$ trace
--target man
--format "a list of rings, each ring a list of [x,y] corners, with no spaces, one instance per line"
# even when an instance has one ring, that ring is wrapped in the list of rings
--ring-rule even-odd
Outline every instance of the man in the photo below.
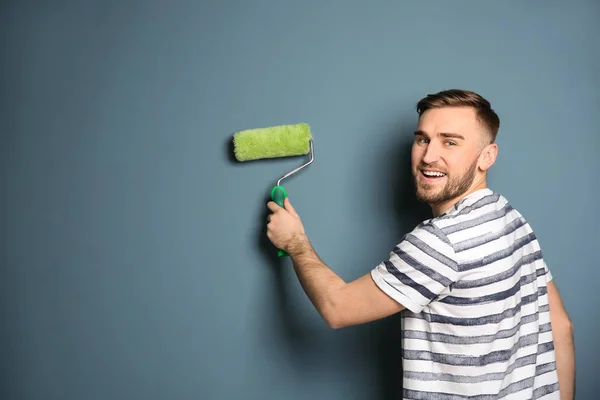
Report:
[[[419,119],[412,150],[412,171],[418,198],[431,206],[433,217],[421,223],[396,246],[388,258],[359,279],[347,284],[321,260],[311,245],[299,216],[287,198],[283,209],[271,201],[267,235],[274,245],[288,252],[301,285],[313,304],[331,328],[340,328],[376,320],[402,311],[403,397],[407,399],[573,399],[575,375],[573,329],[533,231],[520,213],[502,196],[486,187],[486,172],[495,162],[498,150],[495,140],[501,122],[489,102],[476,93],[462,90],[450,90],[427,96],[416,104]]]

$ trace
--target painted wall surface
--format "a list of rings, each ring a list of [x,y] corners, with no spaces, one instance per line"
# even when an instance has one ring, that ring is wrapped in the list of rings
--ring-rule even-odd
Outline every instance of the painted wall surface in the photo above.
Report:
[[[2,206],[0,370],[1,399],[129,399],[393,399],[401,388],[398,317],[337,331],[328,329],[303,293],[287,260],[278,260],[264,234],[270,188],[282,174],[304,162],[302,157],[238,164],[230,151],[234,131],[307,121],[315,137],[315,162],[285,185],[321,258],[347,281],[359,277],[386,258],[390,249],[429,212],[414,201],[409,174],[409,148],[416,122],[415,103],[426,94],[449,88],[473,89],[488,98],[502,119],[499,159],[490,174],[489,186],[505,195],[533,226],[575,326],[578,399],[595,399],[600,346],[597,338],[600,300],[598,258],[598,162],[600,114],[600,4],[596,1],[494,2],[306,1],[75,1],[3,1],[0,14],[2,65],[0,100]]]

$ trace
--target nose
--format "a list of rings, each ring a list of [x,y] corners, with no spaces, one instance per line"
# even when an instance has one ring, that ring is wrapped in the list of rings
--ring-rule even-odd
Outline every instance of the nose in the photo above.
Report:
[[[427,145],[424,152],[422,162],[426,164],[432,164],[438,161],[440,157],[440,153],[438,148],[435,143],[436,142],[431,142],[427,144]]]

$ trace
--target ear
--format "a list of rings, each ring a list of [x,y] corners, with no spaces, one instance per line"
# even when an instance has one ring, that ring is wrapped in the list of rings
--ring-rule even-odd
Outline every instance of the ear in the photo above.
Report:
[[[498,151],[498,147],[496,143],[492,143],[484,147],[480,155],[479,164],[479,169],[482,171],[487,171],[495,162],[497,157]]]

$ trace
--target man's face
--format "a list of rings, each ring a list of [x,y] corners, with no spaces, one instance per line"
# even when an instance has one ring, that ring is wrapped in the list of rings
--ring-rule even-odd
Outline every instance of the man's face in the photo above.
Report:
[[[478,176],[478,164],[485,133],[484,129],[477,119],[476,112],[472,108],[461,107],[433,108],[422,114],[415,134],[415,138],[412,149],[412,171],[415,182],[417,198],[433,206],[449,203],[462,195],[472,188],[475,180]]]

